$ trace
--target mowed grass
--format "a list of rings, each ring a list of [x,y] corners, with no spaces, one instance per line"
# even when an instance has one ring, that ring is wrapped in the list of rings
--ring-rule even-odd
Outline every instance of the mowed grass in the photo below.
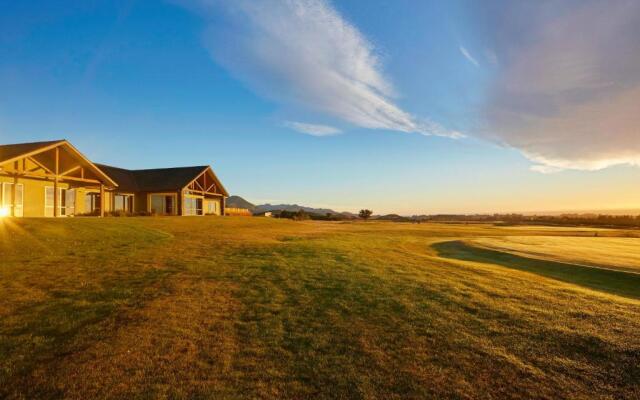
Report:
[[[255,218],[125,218],[46,220],[5,220],[0,227],[0,398],[144,398],[294,398],[640,398],[640,301],[632,295],[620,296],[603,287],[593,288],[549,276],[536,269],[520,270],[502,260],[456,257],[438,250],[442,243],[514,236],[571,238],[594,236],[594,229],[503,228],[487,225],[298,222]],[[599,230],[599,238],[629,236],[627,231]]]
[[[504,251],[528,257],[556,260],[564,262],[591,265],[640,273],[640,239],[637,232],[631,231],[627,233],[627,237],[599,237],[600,231],[595,231],[592,237],[520,236],[505,236],[493,238],[479,238],[469,241],[474,245],[500,251]]]

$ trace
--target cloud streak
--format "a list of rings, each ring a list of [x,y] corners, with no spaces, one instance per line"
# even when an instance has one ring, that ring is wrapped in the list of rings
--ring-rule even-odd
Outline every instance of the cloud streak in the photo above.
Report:
[[[477,67],[479,67],[479,63],[468,51],[465,47],[461,46],[459,46],[459,49],[462,55],[470,62]]]
[[[267,0],[261,1],[239,0],[194,0],[191,5],[210,21],[205,36],[206,44],[213,58],[259,94],[282,103],[330,116],[359,127],[444,136],[460,136],[458,132],[453,132],[430,120],[420,120],[400,108],[393,100],[395,93],[393,86],[383,74],[381,63],[373,46],[356,27],[347,21],[325,0]],[[219,18],[220,11],[225,13],[224,18]]]
[[[533,170],[546,173],[566,169],[595,170],[619,164],[640,165],[640,2],[631,0],[604,1],[590,0],[568,1],[496,3],[492,7],[483,2],[487,14],[488,42],[499,61],[499,69],[491,86],[484,112],[487,124],[485,136],[520,150],[530,159],[537,163]]]
[[[303,133],[314,136],[322,137],[323,136],[331,136],[339,134],[343,131],[339,129],[331,126],[318,124],[314,124],[292,121],[286,121],[285,126],[297,131]]]

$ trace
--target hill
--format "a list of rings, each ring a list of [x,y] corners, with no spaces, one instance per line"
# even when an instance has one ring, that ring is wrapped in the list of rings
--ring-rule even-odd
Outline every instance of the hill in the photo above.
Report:
[[[332,209],[322,208],[316,208],[294,204],[274,204],[276,205],[268,204],[264,204],[262,205],[256,206],[256,210],[261,212],[272,211],[285,211],[296,212],[300,210],[303,210],[308,213],[320,214],[323,215],[328,213],[335,214],[340,214]]]
[[[253,212],[255,210],[256,206],[250,202],[239,196],[235,195],[228,197],[226,201],[226,206],[228,207],[239,208],[244,208],[248,209]]]
[[[295,204],[266,204],[256,205],[239,196],[235,195],[228,198],[226,204],[229,207],[245,208],[250,210],[254,213],[258,213],[270,211],[283,211],[296,212],[300,210],[303,210],[308,213],[321,215],[332,214],[338,214],[353,215],[350,213],[345,213],[326,208],[317,208]]]

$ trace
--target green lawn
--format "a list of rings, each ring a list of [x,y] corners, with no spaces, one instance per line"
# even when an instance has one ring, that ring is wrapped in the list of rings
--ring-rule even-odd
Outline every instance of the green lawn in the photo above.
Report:
[[[0,398],[60,398],[79,399],[114,398],[233,398],[485,398],[640,398],[640,287],[637,276],[620,271],[602,276],[602,271],[566,264],[564,258],[537,260],[527,257],[519,246],[517,254],[471,246],[476,241],[529,237],[533,247],[540,237],[551,247],[555,238],[576,245],[574,238],[593,237],[596,230],[582,229],[425,224],[298,222],[260,218],[146,218],[0,220]],[[598,238],[589,242],[591,247],[606,246],[613,237],[640,241],[636,231],[597,230]],[[618,246],[606,264],[628,263],[636,256]]]

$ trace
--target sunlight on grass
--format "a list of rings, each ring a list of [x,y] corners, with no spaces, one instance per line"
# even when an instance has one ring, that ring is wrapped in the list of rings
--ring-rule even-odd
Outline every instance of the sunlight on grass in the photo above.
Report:
[[[0,275],[0,398],[397,398],[532,398],[587,397],[632,398],[639,394],[640,358],[640,301],[550,276],[515,269],[499,260],[459,260],[441,256],[431,245],[447,241],[518,237],[549,241],[593,236],[594,230],[507,228],[486,225],[298,222],[252,218],[174,218],[15,220],[12,227],[1,230],[2,262]],[[611,230],[599,232],[606,237],[623,237],[627,232]]]
[[[600,232],[595,231],[592,237],[564,237],[560,238],[555,236],[514,236],[495,238],[474,238],[471,243],[490,249],[509,252],[521,255],[553,260],[625,270],[636,272],[640,272],[640,237],[603,237],[597,236]],[[631,236],[635,232],[629,232]]]

